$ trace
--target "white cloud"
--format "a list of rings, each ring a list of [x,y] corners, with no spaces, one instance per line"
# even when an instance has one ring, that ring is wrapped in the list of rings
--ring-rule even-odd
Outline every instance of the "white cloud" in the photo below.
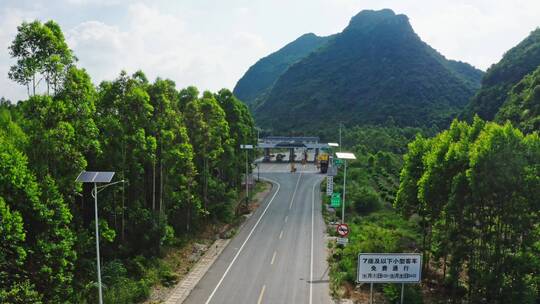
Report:
[[[216,90],[224,86],[231,87],[239,76],[236,67],[245,57],[239,54],[253,50],[264,51],[264,41],[258,36],[248,32],[240,32],[233,34],[231,40],[227,37],[202,37],[193,26],[189,28],[185,21],[179,17],[164,13],[156,8],[140,3],[128,6],[127,27],[123,29],[118,26],[96,21],[83,22],[68,32],[68,42],[80,60],[79,64],[87,69],[96,81],[115,78],[122,69],[131,73],[139,69],[143,70],[151,80],[156,77],[166,77],[175,80],[178,86],[196,85],[203,89]],[[235,44],[240,47],[231,53]],[[229,77],[226,82],[223,77]]]
[[[122,69],[132,73],[141,68],[151,80],[159,76],[173,79],[179,87],[195,85],[202,89],[216,90],[223,87],[231,88],[247,69],[260,58],[280,48],[304,33],[309,32],[326,35],[341,31],[347,24],[350,18],[363,9],[392,8],[395,12],[407,14],[415,30],[422,39],[449,58],[465,61],[484,69],[501,58],[502,54],[521,40],[540,23],[537,16],[540,11],[540,0],[478,0],[474,1],[460,0],[417,1],[389,0],[300,0],[292,2],[287,0],[263,1],[233,0],[229,1],[109,0],[35,0],[0,0],[4,3],[0,9],[0,95],[13,99],[25,98],[25,89],[7,79],[7,73],[13,60],[9,58],[7,47],[15,35],[17,26],[24,20],[40,19],[44,21],[54,19],[61,24],[69,44],[79,59],[79,65],[87,69],[95,82],[115,79]]]

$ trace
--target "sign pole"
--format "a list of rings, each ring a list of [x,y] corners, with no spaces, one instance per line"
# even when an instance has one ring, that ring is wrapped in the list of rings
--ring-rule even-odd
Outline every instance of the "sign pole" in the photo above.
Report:
[[[402,283],[401,290],[401,304],[403,304],[404,294],[404,283]]]
[[[248,208],[249,204],[249,193],[248,176],[248,157],[247,148],[246,151],[246,184],[246,205]]]
[[[343,193],[342,210],[342,219],[341,223],[345,223],[344,219],[345,217],[345,202],[346,188],[346,184],[347,162],[345,159],[344,164],[344,176],[343,189]]]
[[[373,283],[370,283],[370,304],[373,304]]]

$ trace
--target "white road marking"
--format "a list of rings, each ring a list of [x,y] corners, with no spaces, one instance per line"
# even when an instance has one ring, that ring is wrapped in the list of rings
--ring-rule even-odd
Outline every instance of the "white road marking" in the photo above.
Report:
[[[265,287],[266,287],[264,284],[263,286],[260,293],[257,303],[258,304],[262,303],[263,296],[265,291]]]
[[[285,218],[285,223],[287,223],[288,219],[288,214]]]
[[[310,278],[309,299],[309,304],[312,304],[313,292],[313,253],[314,233],[314,214],[315,202],[314,204],[315,198],[315,186],[319,183],[315,182],[313,186],[312,191],[312,208],[311,229],[311,239],[310,268]]]
[[[281,186],[279,182],[266,178],[261,177],[261,178],[277,184],[278,188],[265,208],[257,221],[244,241],[231,262],[227,268],[216,286],[205,303],[206,304],[210,303],[210,302],[226,276],[228,273],[246,244],[247,243],[263,217],[272,203],[280,189]],[[264,292],[265,286],[263,286],[263,290],[259,299],[259,304],[262,299],[262,295]]]
[[[282,239],[283,234],[283,230],[281,230],[279,237],[279,239]]]
[[[302,173],[300,173],[299,177],[296,184],[293,194],[291,198],[291,200],[290,204],[289,209],[292,209],[292,207],[296,193],[298,188],[299,182],[302,176]]]
[[[271,263],[269,264],[273,265],[273,263],[274,263],[277,252],[278,251],[274,251],[271,261]]]

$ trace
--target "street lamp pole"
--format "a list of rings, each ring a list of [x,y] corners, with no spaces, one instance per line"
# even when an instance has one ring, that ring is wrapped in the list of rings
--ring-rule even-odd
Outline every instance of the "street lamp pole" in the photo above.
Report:
[[[103,303],[102,292],[101,274],[100,265],[100,258],[99,237],[99,229],[98,214],[97,193],[98,195],[97,187],[97,183],[94,183],[94,187],[92,195],[93,195],[95,204],[95,234],[96,242],[97,264],[98,286],[99,299],[99,303],[101,304]]]
[[[347,165],[347,160],[344,160],[344,174],[343,189],[343,193],[342,212],[342,218],[341,222],[342,224],[346,222],[344,220],[345,216],[345,210],[346,192],[346,183]]]
[[[344,161],[344,170],[343,191],[342,212],[342,224],[346,222],[344,220],[345,218],[345,211],[346,191],[346,184],[347,164],[347,160],[352,160],[356,159],[355,155],[353,153],[343,152],[337,152],[336,154],[337,158],[345,160]]]
[[[342,124],[340,121],[339,126],[339,147],[341,153],[342,150],[342,137],[341,130]]]
[[[82,171],[77,178],[75,182],[88,183],[93,183],[93,188],[90,194],[93,196],[95,205],[95,227],[96,249],[96,259],[98,282],[98,288],[99,304],[103,304],[102,285],[101,278],[100,259],[99,236],[98,206],[98,188],[97,183],[107,183],[104,185],[99,187],[102,190],[107,187],[116,184],[126,182],[123,180],[116,182],[110,183],[115,173],[116,172],[102,172],[86,171]]]

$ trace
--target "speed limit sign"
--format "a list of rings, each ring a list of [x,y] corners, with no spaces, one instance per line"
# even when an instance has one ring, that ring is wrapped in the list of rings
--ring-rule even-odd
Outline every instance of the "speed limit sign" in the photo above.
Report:
[[[349,232],[349,228],[347,224],[339,224],[337,227],[337,233],[342,237],[343,237],[347,236]]]

